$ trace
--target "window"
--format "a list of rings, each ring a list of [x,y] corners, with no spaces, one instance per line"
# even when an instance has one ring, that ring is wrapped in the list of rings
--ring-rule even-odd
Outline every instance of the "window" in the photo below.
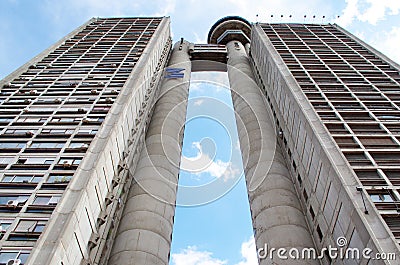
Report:
[[[98,129],[79,129],[77,133],[77,135],[95,135],[98,131]]]
[[[5,175],[2,180],[1,182],[5,182],[12,183],[10,182],[19,183],[39,183],[43,176],[39,175],[40,176],[32,175]]]
[[[29,255],[29,251],[25,250],[1,250],[0,253],[0,265],[7,265],[10,260],[19,261],[21,261],[21,265],[25,264],[25,263],[27,260]]]
[[[70,151],[84,151],[88,148],[89,144],[84,142],[71,142],[68,147],[69,149],[73,149]]]
[[[351,166],[365,166],[370,165],[372,164],[370,160],[367,158],[363,152],[344,152],[344,154]]]
[[[30,145],[30,148],[37,149],[59,149],[63,148],[65,143],[59,142],[35,142]]]
[[[0,142],[0,148],[3,149],[20,149],[25,147],[26,145],[26,143],[24,142]]]
[[[373,121],[374,119],[370,116],[368,112],[362,111],[357,111],[347,112],[339,111],[340,114],[344,120],[355,121]]]
[[[43,134],[61,135],[67,135],[65,134],[69,135],[73,133],[74,131],[74,129],[44,129],[40,132]]]
[[[389,228],[390,228],[394,235],[396,239],[399,239],[400,237],[400,219],[399,219],[397,214],[395,215],[384,215],[382,216],[387,224]]]
[[[325,125],[329,131],[330,133],[335,134],[348,134],[349,132],[344,126],[343,124],[339,123],[326,123]]]
[[[60,158],[60,159],[58,163],[59,164],[66,165],[64,166],[71,165],[79,165],[82,160],[82,158]]]
[[[389,179],[390,181],[393,185],[400,185],[400,170],[398,169],[385,169],[383,170],[385,174]]]
[[[62,114],[64,111],[64,113],[73,112],[85,113],[90,109],[87,107],[81,107],[81,108],[70,106],[72,107],[65,106],[61,108],[57,111],[57,114]]]
[[[56,206],[59,201],[61,197],[61,195],[56,195],[50,196],[50,195],[48,196],[37,196],[33,202],[33,205],[43,205]]]
[[[353,137],[349,136],[334,136],[334,138],[336,142],[340,148],[358,148],[359,146],[355,141]]]
[[[33,135],[36,131],[37,130],[21,129],[9,129],[3,134],[10,135],[22,135],[29,136]]]
[[[359,179],[362,183],[363,185],[372,186],[378,185],[381,186],[386,186],[387,184],[385,180],[386,179],[383,179],[377,171],[376,169],[356,169],[355,172]]]
[[[7,123],[12,121],[14,120],[10,118],[6,118],[2,117],[0,119],[0,123]]]
[[[104,119],[103,117],[92,117],[94,118],[87,117],[89,118],[85,118],[81,121],[85,124],[93,124],[91,123],[96,124],[101,123],[105,120]]]
[[[19,117],[16,122],[23,123],[42,123],[46,121],[47,119],[48,118],[36,117]]]
[[[43,230],[47,222],[47,220],[20,220],[17,226],[14,231],[15,232],[20,232],[27,233],[31,232],[36,233],[41,233]]]
[[[358,137],[359,139],[363,145],[367,148],[373,149],[377,149],[382,148],[382,149],[395,148],[399,148],[400,146],[395,143],[389,136],[385,137],[386,136],[376,137],[371,137],[363,136],[365,137],[359,136]]]
[[[65,175],[50,175],[47,181],[47,183],[67,183],[71,180],[72,176],[73,175],[67,175],[63,174]]]
[[[11,163],[14,159],[14,157],[0,157],[0,164],[4,164],[6,165]]]
[[[54,117],[51,121],[51,123],[78,123],[82,120],[81,116],[80,118],[78,117]]]
[[[30,107],[29,110],[30,114],[32,114],[32,112],[47,112],[51,113],[52,112],[57,108],[59,107],[56,104],[55,106],[41,107]],[[38,114],[40,113],[35,113]]]
[[[399,165],[400,157],[400,152],[394,152],[394,150],[391,151],[393,152],[386,152],[388,151],[380,152],[376,152],[378,151],[372,152],[370,152],[371,155],[375,161],[379,166],[397,166]]]
[[[370,196],[373,202],[393,202],[393,198],[388,192],[387,194],[381,193],[372,193],[374,194],[370,194]]]
[[[375,123],[351,123],[353,124],[348,124],[355,133],[364,134],[381,134],[386,133],[380,126],[379,124]]]
[[[0,220],[0,233],[5,233],[11,225],[13,221],[14,220],[7,219],[4,219]]]
[[[32,165],[36,164],[41,165],[45,164],[46,165],[52,164],[54,160],[53,158],[45,157],[25,157],[27,158],[22,158],[18,159],[18,163],[21,164]]]
[[[15,207],[20,206],[20,205],[25,203],[28,200],[29,196],[25,195],[3,195],[1,196],[0,197],[0,205],[14,206]]]

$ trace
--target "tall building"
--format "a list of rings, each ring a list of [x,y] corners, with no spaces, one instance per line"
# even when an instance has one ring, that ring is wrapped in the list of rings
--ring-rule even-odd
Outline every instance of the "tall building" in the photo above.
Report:
[[[260,264],[392,264],[387,260],[368,259],[363,256],[353,259],[335,257],[321,250],[330,246],[362,250],[369,247],[373,253],[400,253],[399,183],[400,177],[400,66],[337,25],[327,24],[252,24],[240,17],[225,17],[216,22],[209,31],[208,44],[194,44],[181,39],[172,48],[169,18],[102,18],[92,19],[1,81],[0,103],[0,174],[0,264],[168,264],[171,240],[190,75],[192,71],[228,71],[239,136],[257,248],[266,251],[265,247],[303,250],[311,248],[322,254],[320,259],[283,259],[275,255],[260,256]]]

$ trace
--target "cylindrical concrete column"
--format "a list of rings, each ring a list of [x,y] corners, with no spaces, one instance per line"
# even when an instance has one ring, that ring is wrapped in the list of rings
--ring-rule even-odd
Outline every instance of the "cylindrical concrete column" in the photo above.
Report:
[[[191,64],[188,53],[189,43],[183,40],[175,45],[166,71],[160,93],[146,136],[145,144],[141,152],[138,164],[134,174],[134,180],[130,189],[109,260],[109,265],[127,265],[131,264],[152,265],[156,264],[168,265],[176,197],[183,132],[183,128],[185,123],[189,83],[191,71]]]
[[[267,110],[268,107],[263,99],[264,96],[255,82],[251,67],[244,47],[239,41],[232,41],[227,44],[228,52],[228,73],[232,93],[233,105],[235,111],[242,154],[253,224],[256,231],[255,236],[257,249],[263,248],[267,245],[269,250],[273,248],[283,248],[287,249],[296,248],[300,251],[304,248],[315,247],[290,175],[280,148],[277,144],[274,124]],[[320,264],[316,260],[286,259],[288,260],[279,259],[275,253],[272,259],[268,256],[260,259],[260,264]]]

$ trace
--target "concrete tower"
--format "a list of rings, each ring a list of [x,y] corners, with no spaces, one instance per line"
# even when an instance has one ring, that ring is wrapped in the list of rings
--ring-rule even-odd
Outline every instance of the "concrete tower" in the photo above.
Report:
[[[292,248],[310,248],[314,246],[294,185],[279,145],[276,140],[276,131],[274,122],[267,103],[261,90],[256,83],[249,58],[244,45],[249,46],[251,27],[250,23],[241,18],[235,17],[227,17],[218,21],[212,28],[209,35],[209,42],[217,44],[226,44],[228,53],[228,73],[234,109],[235,110],[244,169],[257,247],[262,248],[265,244],[273,248],[284,248],[288,250]],[[303,260],[291,261],[280,260],[278,264],[318,264],[318,261]],[[259,264],[269,264],[273,261],[264,259]]]

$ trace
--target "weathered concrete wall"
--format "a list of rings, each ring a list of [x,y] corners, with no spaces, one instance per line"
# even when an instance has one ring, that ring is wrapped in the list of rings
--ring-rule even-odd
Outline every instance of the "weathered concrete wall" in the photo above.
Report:
[[[167,69],[182,68],[183,78],[178,77],[168,78],[168,71],[160,92],[160,97],[156,103],[153,116],[147,132],[145,145],[141,153],[137,167],[134,173],[134,181],[131,187],[108,264],[112,265],[129,264],[160,264],[167,265],[169,261],[169,254],[172,235],[173,221],[175,210],[175,205],[184,126],[186,118],[186,112],[191,66],[188,52],[189,42],[184,41],[175,45]]]
[[[249,60],[244,47],[240,42],[232,41],[227,44],[229,58],[228,63],[228,72],[232,93],[233,103],[237,121],[239,138],[242,154],[252,216],[257,248],[264,248],[265,244],[270,248],[296,248],[300,249],[314,246],[301,206],[279,145],[277,146],[274,122],[270,117],[262,92],[255,82]],[[309,260],[281,260],[275,256],[272,260],[268,257],[260,260],[260,264],[316,264],[320,262]]]
[[[398,253],[398,249],[375,209],[369,200],[365,200],[369,215],[364,214],[364,209],[362,197],[356,187],[361,186],[348,164],[310,103],[260,26],[255,24],[252,29],[251,57],[254,63],[258,80],[263,88],[278,124],[277,129],[282,131],[282,138],[287,143],[283,143],[285,150],[284,154],[289,165],[303,208],[307,209],[305,213],[315,243],[318,250],[329,246],[336,247],[338,237],[345,237],[347,241],[347,246],[361,250],[367,247],[372,249],[373,253],[384,252],[391,252]],[[386,261],[362,259],[335,259],[335,264],[396,264]],[[330,262],[326,256],[321,262],[324,264]]]
[[[170,23],[169,18],[164,18],[146,48],[117,99],[110,110],[69,185],[63,195],[45,229],[30,256],[27,264],[62,264],[66,265],[93,262],[92,251],[89,240],[95,245],[105,240],[108,234],[104,229],[98,217],[102,214],[111,216],[111,208],[121,203],[117,196],[121,190],[114,190],[114,182],[122,173],[120,169],[124,163],[124,153],[129,148],[136,150],[137,146],[129,146],[129,139],[137,136],[133,135],[134,130],[144,127],[145,121],[139,123],[135,121],[141,112],[150,111],[143,108],[143,104],[152,98],[146,98],[146,90],[154,87],[152,77],[156,78],[158,74],[156,69],[160,63],[162,68],[166,60],[165,53],[163,62],[163,52],[169,51],[170,31]],[[109,195],[111,199],[111,205],[105,201]],[[112,223],[112,218],[108,218],[108,222]]]

